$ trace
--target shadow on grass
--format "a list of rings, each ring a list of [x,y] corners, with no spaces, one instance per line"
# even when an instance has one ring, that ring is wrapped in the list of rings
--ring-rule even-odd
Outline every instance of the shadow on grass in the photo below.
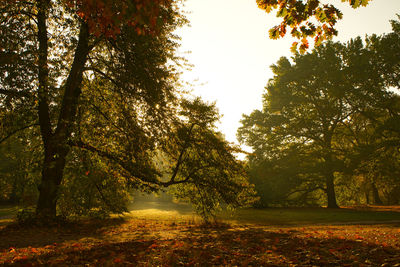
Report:
[[[18,206],[14,205],[0,205],[0,220],[7,219],[9,219],[15,216],[18,210]]]
[[[98,238],[104,234],[105,229],[111,227],[118,226],[125,222],[125,219],[114,218],[113,219],[91,220],[73,222],[73,221],[60,225],[56,225],[49,227],[21,226],[14,222],[0,228],[0,250],[9,249],[10,247],[21,248],[30,246],[33,247],[39,247],[57,244],[65,242],[69,240],[77,240],[84,238],[94,237]]]
[[[15,260],[11,263],[23,265],[27,264],[38,265],[55,264],[63,266],[76,265],[100,265],[171,266],[193,265],[206,266],[214,265],[267,266],[286,266],[290,265],[313,266],[340,266],[347,265],[351,266],[366,265],[379,266],[383,264],[390,266],[400,262],[400,247],[376,243],[365,240],[362,236],[352,239],[340,236],[340,232],[336,234],[325,237],[313,235],[313,231],[304,231],[300,229],[274,230],[269,230],[262,228],[242,227],[226,227],[208,228],[192,226],[180,230],[178,235],[174,238],[156,238],[128,240],[121,242],[99,244],[88,247],[73,246],[61,249],[55,249],[40,255],[32,255],[22,259]]]
[[[231,214],[225,212],[221,214],[220,219],[235,221],[239,223],[253,223],[263,225],[271,225],[288,226],[303,225],[326,224],[360,224],[358,223],[372,224],[390,222],[388,223],[400,222],[400,212],[393,210],[361,210],[353,208],[330,209],[322,208],[277,208],[255,209],[249,208],[251,209],[240,209]]]

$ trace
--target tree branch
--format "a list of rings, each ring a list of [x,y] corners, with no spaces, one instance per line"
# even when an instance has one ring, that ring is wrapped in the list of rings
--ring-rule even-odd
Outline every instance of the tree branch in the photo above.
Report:
[[[138,166],[132,162],[122,159],[118,156],[106,151],[102,150],[99,149],[89,144],[85,143],[81,141],[70,141],[69,140],[68,145],[81,148],[87,150],[100,156],[106,158],[119,165],[120,166],[131,175],[145,183],[153,184],[157,185],[161,185],[161,182],[159,180],[153,179],[149,176],[150,177],[143,177],[143,173],[138,172]]]
[[[289,192],[286,196],[286,198],[287,198],[292,195],[296,193],[304,192],[303,193],[302,195],[304,195],[312,192],[317,190],[321,190],[325,192],[327,191],[327,189],[320,186],[315,186],[317,187],[314,187],[306,189],[300,189]]]
[[[193,174],[199,170],[197,169],[189,174],[185,179],[177,181],[171,178],[168,182],[164,182],[157,180],[150,179],[142,176],[140,173],[135,170],[135,165],[131,162],[126,161],[106,151],[101,150],[95,147],[81,141],[70,141],[67,143],[71,146],[78,147],[89,151],[97,154],[102,157],[106,158],[116,163],[120,166],[131,175],[136,178],[149,185],[149,186],[154,185],[166,187],[173,185],[180,184],[188,182]]]
[[[39,126],[39,123],[32,123],[34,124],[30,124],[15,130],[10,133],[5,137],[1,139],[0,140],[0,144],[7,140],[9,138],[13,135],[20,131],[24,130],[33,126]]]
[[[49,139],[52,134],[48,98],[48,77],[49,73],[48,64],[48,41],[46,19],[47,21],[47,14],[49,6],[49,0],[42,0],[38,2],[38,12],[37,16],[38,20],[38,34],[39,48],[38,71],[39,86],[38,93],[38,108],[39,122],[43,141],[46,147]]]
[[[84,67],[86,63],[88,55],[90,51],[89,42],[89,28],[86,22],[82,21],[80,27],[79,37],[77,46],[75,51],[74,58],[68,77],[65,84],[65,89],[60,112],[56,129],[55,134],[59,136],[63,136],[64,138],[68,138],[70,134],[72,126],[75,120],[75,116],[76,114],[79,97],[81,93],[81,88],[83,76]]]
[[[1,89],[0,87],[0,94],[7,95],[5,96],[18,97],[27,97],[31,96],[31,93],[26,91],[11,90]]]
[[[170,182],[173,183],[179,171],[180,166],[182,163],[182,159],[185,153],[188,148],[188,139],[186,139],[184,144],[180,153],[177,161],[172,175],[170,179]],[[191,135],[193,129],[196,124],[194,122],[190,127],[188,135]]]
[[[108,80],[116,86],[119,87],[122,85],[120,84],[114,79],[102,71],[96,68],[92,67],[91,68],[87,68],[87,70],[91,70],[95,72],[96,73],[100,74],[100,75]]]

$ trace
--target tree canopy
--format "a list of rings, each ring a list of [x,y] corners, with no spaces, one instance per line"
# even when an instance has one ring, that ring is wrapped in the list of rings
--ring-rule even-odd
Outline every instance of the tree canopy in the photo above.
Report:
[[[245,115],[238,133],[240,140],[252,147],[254,152],[249,158],[254,179],[260,184],[259,190],[267,185],[274,188],[274,184],[280,185],[281,193],[277,198],[285,199],[296,196],[306,201],[317,190],[326,194],[327,206],[334,208],[338,206],[335,186],[346,183],[354,173],[366,173],[371,160],[387,166],[396,163],[399,132],[393,125],[398,125],[399,112],[398,105],[399,97],[390,90],[399,89],[396,79],[398,73],[399,59],[385,57],[387,53],[398,54],[398,21],[393,21],[393,32],[387,35],[367,37],[364,42],[359,38],[350,41],[346,44],[329,42],[314,49],[311,53],[304,55],[297,54],[292,60],[281,58],[272,68],[275,76],[268,82],[263,99],[263,110],[255,110],[251,115]],[[383,163],[379,158],[388,152],[394,157],[394,161]],[[372,176],[396,177],[387,173],[383,172]]]
[[[185,60],[176,56],[179,39],[173,32],[187,21],[180,13],[178,1],[125,1],[87,0],[83,1],[49,0],[37,0],[21,1],[7,0],[0,3],[0,91],[1,143],[14,142],[13,136],[22,132],[30,132],[25,142],[34,144],[36,157],[42,158],[36,216],[41,220],[54,219],[57,213],[75,210],[66,201],[89,208],[101,204],[112,212],[123,212],[128,187],[148,191],[157,191],[169,186],[180,185],[177,194],[190,199],[203,214],[209,214],[223,202],[233,205],[240,205],[252,198],[251,188],[246,180],[243,165],[232,155],[237,150],[216,131],[215,124],[219,117],[215,107],[198,99],[188,100],[178,77]],[[161,159],[167,163],[159,167]],[[191,190],[185,189],[186,185],[195,189]]]

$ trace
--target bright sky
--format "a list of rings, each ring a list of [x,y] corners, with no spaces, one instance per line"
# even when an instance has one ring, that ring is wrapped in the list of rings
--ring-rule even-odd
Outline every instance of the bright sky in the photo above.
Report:
[[[273,64],[282,56],[291,57],[290,47],[293,41],[288,36],[279,40],[269,40],[268,35],[268,29],[278,24],[278,20],[273,13],[268,14],[258,8],[255,0],[186,0],[184,10],[192,13],[187,14],[191,27],[185,27],[177,32],[182,38],[182,44],[181,51],[191,51],[191,53],[185,56],[194,67],[191,72],[185,72],[183,76],[184,80],[195,83],[193,94],[200,96],[208,102],[215,102],[223,116],[219,128],[230,142],[236,142],[236,132],[243,114],[249,114],[254,110],[262,107],[261,98],[265,85],[272,76],[269,66]],[[353,37],[376,33],[380,34],[390,32],[391,28],[389,21],[397,18],[395,13],[400,14],[400,0],[374,0],[366,7],[362,7],[355,10],[339,0],[325,0],[334,4],[344,13],[344,19],[338,23],[339,36],[334,40],[346,41]]]

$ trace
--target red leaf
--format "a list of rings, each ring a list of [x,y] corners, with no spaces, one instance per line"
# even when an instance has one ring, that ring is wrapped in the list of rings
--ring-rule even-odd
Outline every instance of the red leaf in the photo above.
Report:
[[[176,242],[173,246],[173,248],[183,247],[184,243],[185,242]]]
[[[122,263],[123,261],[123,260],[119,258],[116,258],[112,261],[115,263]]]
[[[159,247],[160,246],[154,243],[148,247],[152,249]]]
[[[73,247],[80,248],[81,246],[81,244],[77,243],[75,243],[71,246]]]

